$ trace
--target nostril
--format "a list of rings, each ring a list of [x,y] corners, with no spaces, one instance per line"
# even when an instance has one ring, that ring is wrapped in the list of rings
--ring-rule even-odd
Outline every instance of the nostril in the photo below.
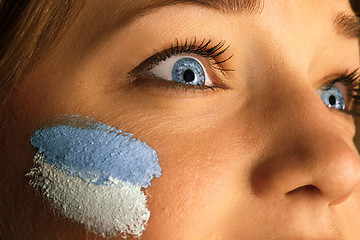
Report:
[[[337,199],[333,200],[334,201],[329,202],[329,206],[331,206],[339,204],[343,202],[348,198],[351,196],[352,192],[350,192],[342,196]]]
[[[312,185],[304,185],[306,186],[302,186],[288,192],[285,194],[288,196],[300,195],[317,196],[321,195],[321,193],[320,189]]]

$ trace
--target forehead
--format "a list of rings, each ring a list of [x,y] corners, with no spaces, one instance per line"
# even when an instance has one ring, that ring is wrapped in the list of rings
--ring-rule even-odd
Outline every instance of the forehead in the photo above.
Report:
[[[310,1],[312,0],[139,0],[135,1],[129,0],[118,1],[114,0],[104,0],[100,2],[95,0],[86,0],[86,6],[92,8],[92,11],[96,9],[99,13],[103,10],[108,13],[112,12],[123,13],[123,16],[128,16],[132,14],[140,14],[145,11],[162,7],[177,5],[180,7],[182,5],[194,5],[217,10],[226,14],[232,13],[236,14],[243,13],[249,14],[250,13],[257,13],[261,12],[263,8],[276,5],[285,8],[291,7],[292,5],[305,6],[313,6],[317,8],[323,8],[327,6],[344,6],[350,10],[350,4],[348,0],[335,0],[330,3],[326,0]]]
[[[317,28],[315,32],[322,32],[322,26],[334,25],[335,19],[342,14],[346,16],[354,15],[347,0],[328,1],[324,0],[313,1],[309,0],[139,0],[135,1],[127,0],[120,1],[114,0],[104,0],[102,1],[90,0],[86,2],[82,16],[83,24],[82,29],[87,28],[92,28],[91,32],[95,35],[104,34],[108,31],[118,30],[127,26],[143,18],[154,16],[156,12],[168,13],[167,19],[186,16],[188,7],[198,7],[205,11],[217,12],[211,18],[218,18],[218,24],[225,23],[226,18],[242,17],[241,22],[247,17],[252,19],[259,17],[268,18],[269,21],[262,21],[272,26],[276,25],[280,28],[285,27],[289,22],[291,31],[304,30],[309,33],[313,28]],[[359,29],[359,21],[349,20],[343,17],[343,21],[337,26],[341,34],[342,30],[353,30],[352,33],[347,32],[343,35],[356,35],[354,29]],[[192,17],[193,22],[209,20],[209,27],[213,19],[201,19],[203,11],[198,11],[197,15]],[[156,23],[158,26],[165,25],[169,22],[163,22],[163,24]],[[331,31],[335,29],[325,28],[324,30]],[[276,23],[276,17],[280,21]]]
[[[110,0],[97,1],[93,0],[88,0],[85,5],[83,17],[86,19],[86,22],[92,22],[88,26],[94,28],[100,25],[104,31],[104,26],[115,26],[119,28],[123,27],[139,19],[152,14],[162,9],[179,9],[171,14],[185,14],[182,10],[186,6],[197,6],[204,9],[216,11],[225,15],[231,16],[238,15],[246,16],[257,15],[264,15],[264,12],[276,12],[276,14],[288,21],[292,20],[296,20],[300,22],[304,22],[309,21],[318,25],[325,22],[334,21],[338,12],[346,12],[348,15],[353,14],[348,0],[342,0],[332,1],[329,5],[329,1],[323,0],[314,1],[308,0],[216,0],[142,0],[132,1],[126,0],[122,1]]]
[[[78,19],[67,34],[67,46],[61,49],[68,49],[68,53],[63,51],[64,55],[75,55],[81,57],[89,54],[100,46],[106,44],[109,39],[116,35],[120,36],[116,42],[118,47],[128,40],[133,44],[139,43],[144,49],[145,45],[151,49],[164,48],[164,44],[168,44],[176,38],[191,38],[195,36],[201,38],[211,38],[215,41],[220,40],[225,40],[234,48],[247,36],[257,38],[270,47],[275,44],[280,47],[279,51],[286,52],[293,56],[297,55],[300,49],[304,56],[301,60],[308,58],[320,47],[335,45],[339,45],[334,26],[334,22],[339,13],[353,14],[349,2],[345,0],[330,1],[324,0],[313,1],[309,0],[262,0],[257,1],[243,0],[234,1],[178,0],[139,0],[135,1],[127,0],[120,1],[116,0],[106,0],[100,1],[90,0],[85,3],[83,10]],[[137,57],[131,54],[132,59]],[[349,43],[343,40],[344,44]]]

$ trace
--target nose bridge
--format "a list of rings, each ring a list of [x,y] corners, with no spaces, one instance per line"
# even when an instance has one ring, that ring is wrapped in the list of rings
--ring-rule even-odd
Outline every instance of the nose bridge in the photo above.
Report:
[[[271,153],[261,157],[258,164],[254,168],[251,175],[252,186],[255,193],[262,196],[280,196],[309,186],[318,190],[323,198],[330,202],[334,202],[347,196],[353,190],[360,180],[360,164],[358,154],[348,145],[338,129],[331,116],[330,110],[325,107],[318,98],[315,92],[311,87],[304,84],[295,86],[296,84],[288,89],[282,88],[280,93],[280,97],[270,116],[267,116],[273,130],[273,136],[269,141],[272,149]]]

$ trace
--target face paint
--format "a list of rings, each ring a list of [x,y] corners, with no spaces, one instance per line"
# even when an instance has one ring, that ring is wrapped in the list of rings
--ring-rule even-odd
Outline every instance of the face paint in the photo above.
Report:
[[[65,124],[55,125],[38,130],[31,136],[31,143],[38,151],[34,158],[35,167],[27,174],[32,177],[31,184],[39,188],[52,204],[56,208],[65,216],[81,223],[87,228],[103,236],[113,236],[118,234],[140,236],[151,214],[146,207],[146,197],[141,189],[149,186],[151,178],[160,176],[160,169],[156,152],[144,143],[132,137],[132,135],[88,118],[79,118],[72,116],[68,116],[68,120]]]

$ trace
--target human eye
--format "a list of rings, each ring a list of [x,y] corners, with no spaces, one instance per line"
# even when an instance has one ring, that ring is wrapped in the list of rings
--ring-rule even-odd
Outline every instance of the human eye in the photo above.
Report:
[[[187,90],[204,90],[220,88],[228,89],[221,79],[227,71],[232,71],[234,70],[224,68],[224,63],[231,59],[232,56],[224,57],[225,52],[229,49],[229,46],[225,46],[225,40],[211,46],[212,40],[197,42],[195,38],[192,42],[185,41],[185,43],[181,45],[178,40],[168,48],[160,52],[158,52],[144,61],[137,67],[129,73],[130,78],[130,82],[134,82],[145,81],[150,82],[154,79],[157,83],[161,82],[160,86],[170,86],[176,89]]]
[[[154,76],[165,80],[172,81],[184,84],[188,84],[198,86],[208,86],[212,87],[214,85],[203,65],[199,60],[194,57],[188,56],[175,56],[167,59],[159,63],[159,64],[149,71]]]
[[[325,105],[326,106],[332,109],[339,110],[355,116],[360,116],[359,105],[360,107],[360,75],[357,69],[349,74],[347,73],[342,74],[336,77],[336,79],[331,82],[318,90],[317,92],[319,96]]]
[[[339,110],[345,110],[345,101],[344,96],[338,87],[334,86],[331,86],[326,89],[321,89],[317,91],[319,91],[319,95],[324,104],[328,107],[331,108]]]

